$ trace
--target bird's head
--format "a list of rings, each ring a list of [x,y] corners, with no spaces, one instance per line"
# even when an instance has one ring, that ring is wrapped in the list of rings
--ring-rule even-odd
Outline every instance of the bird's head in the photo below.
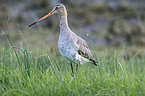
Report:
[[[66,13],[66,9],[64,5],[60,3],[56,4],[54,8],[53,7],[54,13],[63,14],[61,15],[66,15],[67,11]]]
[[[35,22],[29,25],[29,27],[30,27],[35,24],[43,20],[52,15],[56,13],[63,15],[67,15],[66,9],[64,5],[60,3],[59,3],[57,4],[56,4],[52,11],[47,14]]]

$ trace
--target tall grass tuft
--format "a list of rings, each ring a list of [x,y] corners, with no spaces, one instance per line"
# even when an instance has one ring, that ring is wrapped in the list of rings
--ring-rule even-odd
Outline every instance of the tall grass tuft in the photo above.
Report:
[[[34,49],[29,49],[26,41],[21,31],[18,27],[18,32],[20,35],[23,42],[23,46],[18,46],[14,45],[12,38],[8,39],[6,35],[4,35],[4,43],[1,44],[0,53],[0,95],[3,96],[33,96],[31,95],[38,96],[46,96],[63,95],[72,96],[79,95],[88,96],[109,95],[113,96],[115,95],[120,96],[127,95],[132,95],[145,96],[145,75],[144,77],[145,71],[145,56],[143,51],[139,51],[134,55],[128,59],[126,56],[126,51],[128,48],[117,49],[112,51],[108,48],[101,48],[101,50],[96,51],[95,47],[94,50],[97,54],[99,63],[98,67],[91,65],[79,65],[79,70],[72,76],[70,67],[68,63],[64,60],[62,56],[59,56],[53,59],[53,54],[41,49],[41,51],[31,52]],[[10,29],[9,32],[10,34]]]

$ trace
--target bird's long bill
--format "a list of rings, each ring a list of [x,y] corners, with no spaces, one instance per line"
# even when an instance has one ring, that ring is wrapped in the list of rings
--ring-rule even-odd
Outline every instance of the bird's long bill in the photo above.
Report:
[[[45,19],[55,13],[54,12],[53,10],[46,15],[41,18],[35,22],[29,25],[28,27],[30,27],[35,24]]]

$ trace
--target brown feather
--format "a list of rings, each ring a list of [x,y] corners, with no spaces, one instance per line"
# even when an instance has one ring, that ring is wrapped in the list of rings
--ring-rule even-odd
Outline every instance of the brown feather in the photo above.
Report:
[[[97,66],[98,61],[97,63],[97,61],[93,56],[90,50],[89,49],[88,45],[87,45],[86,41],[81,38],[80,37],[77,41],[77,44],[81,46],[79,46],[78,54],[79,54],[84,57],[91,61],[92,61],[93,64]]]

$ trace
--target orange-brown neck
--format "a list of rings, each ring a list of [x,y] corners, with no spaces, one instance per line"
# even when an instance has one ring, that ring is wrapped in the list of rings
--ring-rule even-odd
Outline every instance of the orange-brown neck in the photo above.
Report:
[[[70,31],[70,29],[68,25],[67,17],[67,13],[65,14],[63,14],[59,13],[60,26],[60,33],[64,33]]]

